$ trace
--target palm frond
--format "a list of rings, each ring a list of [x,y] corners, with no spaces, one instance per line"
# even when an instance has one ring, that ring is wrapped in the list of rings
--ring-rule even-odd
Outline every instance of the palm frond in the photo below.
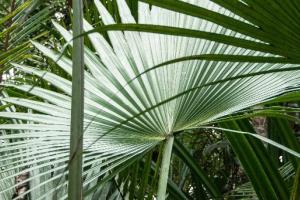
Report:
[[[270,56],[271,54],[251,50],[206,39],[130,31],[108,31],[111,46],[101,34],[94,32],[88,35],[96,53],[85,47],[85,94],[83,150],[83,171],[84,187],[95,181],[105,178],[110,170],[131,159],[146,152],[177,131],[214,122],[215,120],[251,106],[271,100],[275,97],[299,88],[300,73],[298,70],[263,73],[271,70],[279,70],[298,66],[293,64],[255,63],[218,62],[207,60],[189,60],[173,63],[148,71],[153,66],[182,57],[211,54],[219,55]],[[71,82],[67,79],[50,72],[22,64],[13,64],[19,71],[36,76],[48,82],[60,92],[56,92],[10,80],[6,85],[39,97],[42,101],[10,97],[2,98],[1,101],[32,109],[34,113],[25,113],[1,114],[1,116],[11,119],[20,119],[28,123],[21,124],[17,127],[13,124],[2,124],[0,128],[12,133],[0,136],[5,142],[0,151],[1,175],[0,185],[4,186],[0,193],[4,195],[22,183],[14,183],[14,177],[27,171],[31,175],[24,182],[36,180],[36,184],[26,192],[33,193],[41,189],[45,192],[34,198],[41,199],[48,197],[66,198],[67,174],[70,136]],[[158,7],[139,3],[139,23],[176,27],[209,32],[264,44],[254,39],[208,21],[194,17],[166,10]],[[135,23],[135,20],[124,0],[117,0],[122,23]],[[114,19],[100,2],[96,0],[95,3],[105,25],[115,24]],[[33,41],[34,46],[50,59],[56,61],[61,54]],[[72,72],[72,61],[66,55],[57,62],[58,66],[71,76]],[[55,22],[55,27],[68,42],[73,35]],[[240,19],[225,9],[220,9],[219,12]],[[93,30],[93,26],[84,21],[85,31]],[[205,1],[204,6],[216,9],[213,4]]]

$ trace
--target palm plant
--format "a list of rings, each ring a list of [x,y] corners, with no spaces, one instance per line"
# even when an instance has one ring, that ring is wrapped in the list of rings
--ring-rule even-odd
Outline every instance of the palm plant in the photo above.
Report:
[[[255,105],[265,103],[285,93],[298,90],[300,77],[299,66],[290,63],[298,63],[297,48],[286,51],[288,47],[293,46],[294,38],[285,43],[281,40],[276,47],[267,44],[278,38],[266,38],[267,34],[255,33],[250,19],[244,19],[229,11],[233,3],[220,3],[224,8],[205,0],[196,6],[178,1],[145,1],[152,3],[151,9],[147,3],[139,3],[138,22],[145,25],[135,25],[136,21],[124,0],[118,0],[119,15],[123,24],[113,25],[116,21],[99,1],[95,0],[95,4],[105,25],[95,30],[88,22],[84,20],[84,28],[95,51],[86,47],[84,51],[85,67],[85,93],[83,149],[83,185],[86,198],[92,198],[91,193],[97,190],[100,184],[112,177],[161,143],[165,142],[160,175],[158,198],[164,200],[174,136],[187,130],[205,128],[223,130],[241,161],[252,182],[258,197],[262,199],[286,199],[289,195],[289,191],[278,171],[267,158],[263,144],[244,135],[252,136],[284,150],[293,155],[299,157],[297,144],[285,147],[256,134],[250,134],[254,131],[242,122],[223,122],[218,129],[214,124],[228,116]],[[10,199],[10,195],[16,186],[30,181],[30,188],[26,191],[34,199],[67,198],[67,189],[70,133],[71,93],[72,84],[69,79],[41,69],[36,66],[28,66],[14,63],[13,66],[19,71],[39,77],[58,89],[56,92],[12,79],[2,85],[37,96],[37,100],[9,97],[3,97],[1,101],[32,109],[34,113],[10,112],[1,112],[0,117],[22,120],[23,124],[1,124],[0,128],[7,131],[0,136],[4,142],[1,152],[0,194],[3,199]],[[31,42],[35,47],[71,76],[72,72],[72,62],[69,58],[36,42]],[[221,194],[194,164],[184,147],[175,142],[176,151],[183,155],[203,181],[210,197],[219,198]],[[72,34],[56,22],[52,22],[54,26],[67,42],[73,38]],[[30,173],[29,178],[19,183],[14,183],[14,177],[23,173]],[[109,41],[96,31],[114,30],[108,32]],[[264,184],[268,186],[269,190],[261,191]],[[167,10],[156,6],[162,6],[179,12]],[[203,15],[197,15],[197,9],[203,11]],[[225,26],[228,21],[237,23]],[[202,10],[198,5],[212,11]],[[216,23],[221,15],[220,25]],[[196,4],[197,0],[188,2]],[[210,19],[208,14],[214,14]],[[284,37],[288,31],[282,33]],[[150,24],[160,25],[155,27]]]
[[[46,26],[54,12],[62,1],[45,2],[38,0],[29,0],[25,1],[21,0],[1,0],[0,15],[0,70],[1,74],[8,71],[11,67],[10,62],[21,62],[27,59],[32,58],[32,46],[30,43],[29,38],[36,40],[47,36],[50,31]],[[2,79],[1,75],[0,79]]]

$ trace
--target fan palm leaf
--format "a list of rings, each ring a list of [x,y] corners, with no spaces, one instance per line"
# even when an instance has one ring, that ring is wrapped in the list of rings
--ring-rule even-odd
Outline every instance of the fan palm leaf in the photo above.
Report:
[[[151,67],[177,58],[204,54],[258,56],[265,57],[274,55],[205,39],[149,33],[126,31],[109,31],[108,34],[111,44],[99,33],[94,32],[88,35],[96,53],[85,47],[85,93],[83,150],[83,169],[84,186],[87,191],[94,181],[107,175],[110,170],[150,150],[175,132],[211,123],[215,120],[246,108],[272,99],[276,96],[299,89],[300,73],[294,64],[239,62],[219,62],[208,60],[188,60],[164,65],[149,71]],[[34,66],[26,66],[22,64],[12,64],[17,69],[44,79],[61,92],[56,92],[12,80],[3,85],[23,91],[38,97],[41,101],[37,100],[9,97],[2,98],[1,101],[32,109],[34,113],[0,112],[1,117],[21,120],[29,123],[17,124],[1,124],[0,128],[11,133],[1,135],[0,139],[6,141],[0,149],[1,161],[1,197],[7,200],[6,193],[22,183],[14,183],[14,177],[27,171],[31,174],[26,181],[34,182],[27,193],[35,194],[39,191],[43,190],[36,199],[55,197],[66,198],[67,170],[69,157],[71,98],[71,81],[50,72],[41,70]],[[153,24],[197,30],[231,36],[251,42],[264,43],[206,20],[170,11],[154,6],[150,9],[148,4],[139,3],[139,23]],[[72,60],[36,42],[31,43],[46,56],[55,61],[70,77],[72,73]],[[117,0],[122,23],[136,23],[124,0]],[[99,1],[95,0],[95,4],[101,16],[102,21],[107,25],[115,23],[114,19]],[[72,38],[72,34],[54,21],[54,25],[67,42]],[[200,4],[210,9],[215,9],[215,4],[206,1]],[[225,9],[220,8],[219,12],[243,20]],[[93,26],[84,20],[84,31],[93,30]],[[295,68],[295,71],[283,71],[289,68]]]

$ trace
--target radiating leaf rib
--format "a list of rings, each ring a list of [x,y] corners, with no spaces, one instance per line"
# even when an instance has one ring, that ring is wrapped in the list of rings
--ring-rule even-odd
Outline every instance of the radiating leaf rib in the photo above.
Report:
[[[200,38],[209,40],[226,44],[253,50],[264,52],[281,55],[289,57],[286,51],[274,48],[270,45],[259,42],[256,42],[248,40],[220,34],[209,32],[200,31],[182,28],[178,28],[174,27],[157,25],[139,24],[116,24],[112,25],[106,25],[83,33],[80,37],[96,32],[117,31],[130,31],[145,32],[163,34],[179,36],[187,37]],[[294,52],[290,57],[295,57]]]

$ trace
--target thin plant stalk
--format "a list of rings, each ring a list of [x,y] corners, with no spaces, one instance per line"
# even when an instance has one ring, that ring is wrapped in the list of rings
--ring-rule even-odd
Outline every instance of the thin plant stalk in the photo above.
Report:
[[[168,180],[169,171],[170,163],[171,156],[174,139],[174,138],[175,137],[171,136],[167,138],[165,144],[163,151],[162,161],[161,165],[160,176],[158,186],[158,190],[157,199],[160,200],[165,200],[166,196],[166,192]]]
[[[83,121],[84,113],[83,115],[84,101],[84,59],[83,57],[84,53],[83,49],[84,45],[83,41],[83,37],[79,37],[74,40],[74,44],[72,54],[73,65],[72,78],[72,92],[71,127],[70,150],[69,173],[69,182],[68,191],[69,199],[75,200],[79,200],[83,199],[82,194],[82,157],[83,141],[82,137],[83,133]],[[83,33],[83,6],[81,0],[73,0],[73,36],[75,37]]]

